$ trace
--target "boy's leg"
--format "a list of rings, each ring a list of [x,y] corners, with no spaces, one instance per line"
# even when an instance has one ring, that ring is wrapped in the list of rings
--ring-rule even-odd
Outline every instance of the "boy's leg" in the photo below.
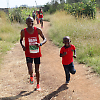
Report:
[[[73,61],[70,65],[69,69],[71,74],[75,74],[76,72],[75,68],[74,70],[74,66]]]
[[[69,83],[70,79],[69,66],[67,65],[63,65],[64,67],[66,78],[66,83]]]

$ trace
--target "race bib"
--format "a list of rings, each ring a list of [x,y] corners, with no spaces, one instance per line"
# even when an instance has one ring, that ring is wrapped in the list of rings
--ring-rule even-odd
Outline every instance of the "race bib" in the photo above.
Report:
[[[29,45],[29,49],[30,53],[39,53],[39,47],[38,47],[34,44],[37,44],[37,38],[35,37],[30,37],[29,39],[28,37]]]
[[[39,14],[42,15],[42,13]]]
[[[39,47],[38,47],[35,45],[29,45],[30,54],[31,53],[38,53],[39,51]]]

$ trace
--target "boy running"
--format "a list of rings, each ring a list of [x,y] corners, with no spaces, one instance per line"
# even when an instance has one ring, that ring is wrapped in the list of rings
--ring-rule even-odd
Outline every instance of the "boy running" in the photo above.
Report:
[[[67,86],[70,80],[70,73],[73,74],[77,73],[76,72],[75,68],[74,70],[73,57],[74,57],[75,59],[76,57],[76,53],[75,46],[69,43],[71,42],[69,36],[65,36],[63,39],[64,46],[61,48],[60,53],[60,57],[62,57],[62,63],[65,71],[66,79],[66,83],[65,83]],[[74,52],[74,56],[73,56],[73,52]]]
[[[39,83],[39,72],[40,58],[42,55],[41,56],[41,51],[40,46],[41,46],[46,43],[46,39],[41,30],[42,29],[36,28],[38,27],[33,27],[33,18],[29,16],[30,17],[26,18],[26,20],[27,28],[25,28],[21,30],[20,43],[23,49],[23,51],[25,51],[26,60],[29,74],[30,76],[30,82],[32,85],[34,81],[33,78],[33,70],[32,66],[33,60],[34,58],[35,70],[37,82],[37,86],[36,89],[39,90],[41,89]],[[40,43],[39,36],[40,35],[43,40],[44,41]],[[23,42],[23,38],[25,38],[25,47],[22,42]]]

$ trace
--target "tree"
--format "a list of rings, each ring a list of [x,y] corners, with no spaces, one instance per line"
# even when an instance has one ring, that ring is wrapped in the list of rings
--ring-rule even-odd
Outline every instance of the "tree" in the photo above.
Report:
[[[65,0],[60,0],[61,5],[62,4],[65,3]]]
[[[44,6],[43,11],[45,12],[49,12],[50,14],[55,12],[57,10],[58,4],[59,6],[58,0],[52,0],[51,3],[48,3]]]
[[[67,3],[73,3],[82,2],[84,0],[67,0]]]

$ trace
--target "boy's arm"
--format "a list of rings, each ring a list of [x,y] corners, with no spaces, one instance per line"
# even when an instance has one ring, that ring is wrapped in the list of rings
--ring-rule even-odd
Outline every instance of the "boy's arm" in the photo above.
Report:
[[[66,55],[68,53],[64,52],[62,55],[60,52],[60,57],[62,57]]]
[[[73,57],[76,58],[76,50],[74,50],[74,54]]]
[[[60,57],[62,57],[66,55],[68,53],[63,51],[63,46],[60,50]]]
[[[20,35],[20,43],[24,51],[26,50],[26,48],[23,44],[22,42],[24,37],[24,30],[21,30]]]

